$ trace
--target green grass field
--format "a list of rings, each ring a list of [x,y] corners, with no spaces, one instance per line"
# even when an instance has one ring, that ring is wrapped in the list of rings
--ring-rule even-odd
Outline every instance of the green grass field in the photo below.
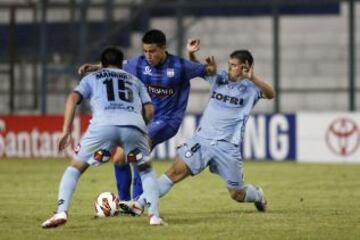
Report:
[[[269,203],[269,211],[265,213],[258,213],[252,204],[239,204],[230,199],[222,181],[218,176],[212,175],[207,171],[194,178],[190,178],[178,184],[160,203],[162,216],[170,225],[165,227],[150,227],[146,216],[139,217],[121,216],[104,219],[94,219],[93,201],[97,194],[104,191],[116,191],[111,164],[89,169],[81,178],[71,206],[69,220],[66,225],[57,229],[43,230],[40,226],[41,222],[50,216],[56,208],[57,188],[64,169],[68,165],[68,160],[33,160],[1,159],[0,164],[0,239],[64,239],[68,240],[116,239],[187,239],[233,239],[349,239],[360,239],[360,165],[310,165],[282,162],[245,162],[245,176],[246,182],[262,185]],[[169,166],[170,162],[156,162],[155,167],[159,175]]]

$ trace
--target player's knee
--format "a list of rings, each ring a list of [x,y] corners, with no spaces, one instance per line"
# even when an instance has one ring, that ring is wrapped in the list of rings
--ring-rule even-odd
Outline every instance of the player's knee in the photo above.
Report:
[[[124,152],[121,148],[117,148],[117,149],[113,157],[113,160],[114,164],[120,165],[124,165],[125,163],[125,157]]]
[[[230,191],[230,197],[234,200],[238,202],[244,202],[246,192],[245,194],[245,191],[241,190],[232,190],[234,191]]]
[[[145,171],[151,168],[152,168],[151,163],[152,162],[147,162],[145,163],[144,163],[140,165],[137,166],[138,171],[141,172]]]
[[[166,171],[166,175],[172,180],[172,182],[176,183],[180,181],[190,175],[190,171],[184,161],[180,160],[181,159],[176,159],[170,168]]]
[[[70,166],[74,167],[75,168],[80,172],[82,173],[86,171],[85,170],[90,166],[84,162],[76,160],[72,160],[70,164]]]

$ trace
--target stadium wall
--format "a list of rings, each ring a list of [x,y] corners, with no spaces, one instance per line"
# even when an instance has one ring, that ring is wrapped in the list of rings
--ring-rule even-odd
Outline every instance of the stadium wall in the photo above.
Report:
[[[286,160],[302,162],[351,163],[360,163],[360,113],[340,113],[307,113],[285,114],[257,114],[250,117],[248,121],[243,148],[244,159],[282,161]],[[60,135],[63,118],[59,115],[51,116],[0,116],[0,158],[42,158],[71,157],[73,150],[77,145],[90,120],[90,115],[81,115],[76,118],[73,125],[73,134],[74,144],[61,154],[57,150],[57,142]],[[199,122],[200,115],[187,115],[177,135],[168,142],[158,145],[153,153],[153,157],[157,159],[173,159],[176,155],[176,147],[181,144],[193,134]]]

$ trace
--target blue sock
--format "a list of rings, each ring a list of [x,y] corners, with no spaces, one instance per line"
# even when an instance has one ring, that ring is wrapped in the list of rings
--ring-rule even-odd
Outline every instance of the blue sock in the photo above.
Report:
[[[120,200],[124,200],[127,201],[131,199],[130,190],[132,177],[130,165],[128,164],[121,166],[114,164],[114,169],[117,187],[119,195]]]
[[[253,185],[249,184],[247,185],[245,185],[244,188],[246,192],[246,193],[245,197],[244,202],[257,202],[261,200],[261,194]]]
[[[141,178],[139,172],[136,167],[132,168],[134,169],[134,173],[133,186],[133,199],[135,199],[139,197],[143,192],[142,183]]]
[[[159,191],[159,198],[160,198],[167,194],[174,184],[169,177],[165,174],[164,174],[157,179],[157,180]],[[142,194],[138,199],[137,201],[144,207],[146,204],[144,194]]]
[[[64,171],[64,173],[60,182],[59,188],[58,199],[58,207],[57,212],[68,211],[71,199],[74,192],[76,188],[76,186],[81,175],[80,171],[74,167],[70,166]]]
[[[145,204],[148,209],[148,212],[149,216],[154,215],[159,216],[159,212],[158,208],[159,202],[159,192],[158,185],[155,172],[153,169],[149,169],[144,171],[140,172],[141,180],[142,180],[144,193],[142,194]]]

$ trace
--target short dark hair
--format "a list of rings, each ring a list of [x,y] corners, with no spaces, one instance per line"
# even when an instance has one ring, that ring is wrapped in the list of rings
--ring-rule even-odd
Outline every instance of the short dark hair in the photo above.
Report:
[[[250,51],[242,49],[243,50],[237,50],[230,54],[230,58],[234,58],[238,59],[241,63],[245,63],[248,62],[250,66],[252,66],[254,61],[252,54],[251,55]]]
[[[159,46],[160,47],[166,46],[166,37],[164,33],[161,30],[153,29],[148,31],[143,35],[142,42],[142,43],[147,44],[155,44]]]
[[[113,65],[118,67],[121,68],[123,63],[124,55],[122,51],[117,47],[113,46],[108,46],[110,47],[105,48],[102,53],[101,56],[101,62],[103,67],[108,67],[109,65]]]

